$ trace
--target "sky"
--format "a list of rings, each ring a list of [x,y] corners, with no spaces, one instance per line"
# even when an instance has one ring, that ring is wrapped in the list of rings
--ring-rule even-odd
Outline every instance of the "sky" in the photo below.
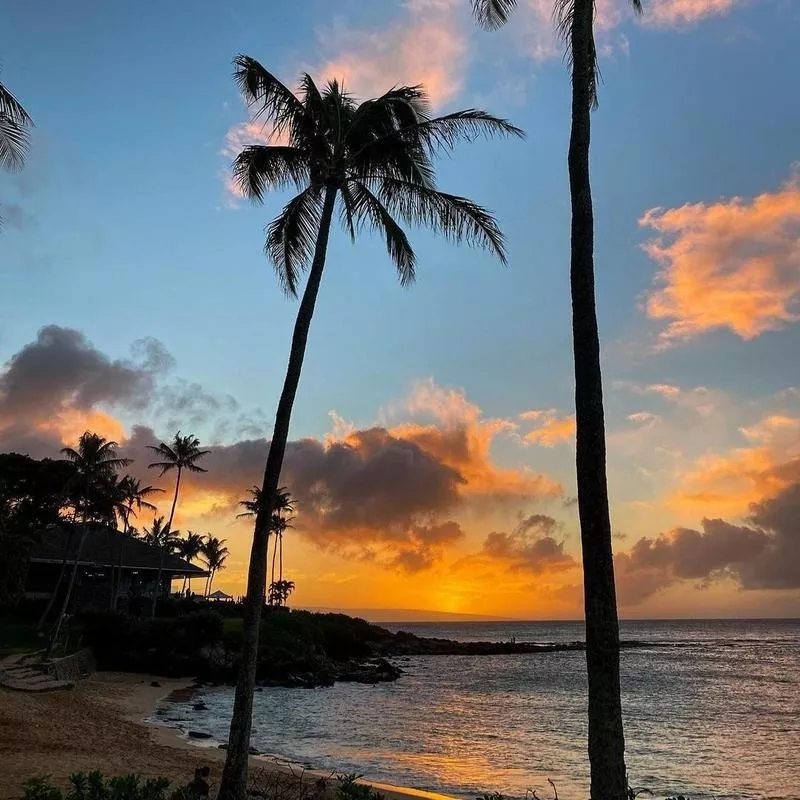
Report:
[[[171,480],[147,470],[149,446],[182,430],[210,447],[206,473],[189,479],[179,501],[176,526],[224,537],[232,554],[216,585],[234,594],[243,593],[251,532],[235,504],[260,479],[298,303],[284,296],[263,251],[263,229],[288,198],[280,193],[253,207],[233,187],[228,167],[241,146],[267,138],[235,90],[231,62],[236,53],[250,54],[292,86],[304,70],[320,80],[338,76],[357,97],[373,97],[394,85],[424,83],[437,113],[479,106],[524,128],[526,140],[466,143],[438,165],[441,188],[471,197],[494,211],[508,239],[509,266],[416,229],[410,232],[419,259],[416,285],[400,288],[381,241],[366,234],[353,245],[341,229],[334,232],[294,414],[283,478],[298,498],[298,516],[284,543],[286,577],[296,581],[294,605],[333,608],[401,608],[531,619],[579,618],[582,606],[579,536],[575,501],[573,389],[568,276],[569,201],[565,167],[569,127],[569,78],[547,0],[523,0],[511,24],[497,33],[475,29],[466,0],[335,0],[103,3],[0,0],[2,78],[37,123],[25,171],[0,174],[0,449],[52,457],[87,428],[119,441],[137,474],[171,492]],[[597,300],[603,350],[610,490],[620,614],[627,618],[800,616],[800,106],[800,73],[793,68],[800,29],[800,5],[794,0],[651,0],[638,20],[623,0],[597,0],[597,38],[603,82],[593,122],[592,176],[596,217]]]

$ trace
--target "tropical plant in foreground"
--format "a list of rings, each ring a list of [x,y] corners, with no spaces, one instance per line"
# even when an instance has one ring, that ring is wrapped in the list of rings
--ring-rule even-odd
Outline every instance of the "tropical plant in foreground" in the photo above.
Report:
[[[210,594],[213,583],[213,579],[218,571],[224,569],[224,564],[229,554],[227,547],[225,547],[226,540],[211,536],[208,536],[203,543],[201,551],[201,555],[205,562],[209,573],[206,584],[205,591],[205,597]]]
[[[200,473],[208,471],[197,463],[211,451],[201,450],[199,440],[193,435],[182,436],[178,430],[170,444],[162,442],[157,446],[147,446],[150,450],[159,456],[160,460],[149,464],[148,468],[158,469],[160,478],[172,471],[176,471],[176,479],[173,500],[167,524],[167,528],[171,530],[180,489],[181,479],[184,470],[191,472]],[[155,617],[158,594],[158,590],[153,595],[151,609],[151,616]],[[159,587],[163,568],[163,550],[159,569],[156,587]]]
[[[479,245],[505,261],[504,238],[491,213],[466,198],[440,191],[435,184],[434,155],[452,149],[457,142],[485,135],[521,136],[523,132],[504,120],[474,108],[433,118],[421,87],[397,86],[378,98],[358,103],[335,79],[320,89],[309,75],[302,75],[296,95],[253,58],[241,55],[235,59],[235,78],[247,102],[284,144],[247,146],[234,161],[234,176],[245,195],[260,203],[267,191],[294,188],[297,192],[267,229],[266,250],[287,293],[296,296],[302,271],[310,269],[297,315],[285,381],[276,412],[275,423],[261,487],[262,502],[256,516],[247,585],[241,666],[236,690],[227,755],[219,792],[226,800],[245,800],[248,757],[260,618],[266,584],[266,543],[288,437],[291,415],[324,266],[333,218],[338,205],[340,220],[352,240],[365,226],[381,234],[403,285],[413,283],[417,258],[401,223],[427,226],[453,240]]]
[[[30,130],[33,126],[32,120],[22,105],[8,89],[4,84],[0,82],[0,168],[15,171],[23,167],[30,140]],[[3,220],[0,216],[0,226]]]
[[[590,764],[592,800],[624,800],[627,790],[619,670],[619,627],[616,600],[606,466],[606,449],[599,337],[595,300],[593,207],[590,180],[590,147],[591,111],[597,104],[597,52],[593,31],[595,0],[554,0],[556,26],[565,43],[572,70],[572,111],[568,166],[572,212],[570,274],[575,382],[576,438],[576,469],[583,564],[587,670],[589,692],[588,715],[588,748]],[[517,0],[472,0],[477,20],[490,29],[504,24]],[[642,10],[641,0],[630,0],[636,12]]]

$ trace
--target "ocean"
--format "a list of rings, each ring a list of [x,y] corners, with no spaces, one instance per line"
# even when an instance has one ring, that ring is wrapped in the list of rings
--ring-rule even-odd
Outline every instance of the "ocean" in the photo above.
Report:
[[[375,781],[474,799],[488,791],[521,798],[532,788],[543,798],[552,796],[546,780],[553,779],[562,800],[588,797],[588,768],[586,752],[586,689],[584,653],[574,651],[505,656],[439,656],[396,659],[405,673],[397,682],[375,685],[340,684],[320,689],[265,689],[255,695],[252,744],[260,751],[317,769],[357,773]],[[621,623],[622,638],[652,645],[622,651],[621,663],[627,761],[632,786],[650,789],[654,798],[683,794],[697,800],[743,800],[747,799],[796,800],[800,797],[800,620],[726,621],[630,621]],[[583,624],[578,622],[471,623],[417,623],[385,625],[390,629],[465,641],[498,641],[569,642],[583,639]],[[234,692],[229,687],[202,690],[206,712],[162,704],[155,721],[208,733],[218,741],[226,741]]]

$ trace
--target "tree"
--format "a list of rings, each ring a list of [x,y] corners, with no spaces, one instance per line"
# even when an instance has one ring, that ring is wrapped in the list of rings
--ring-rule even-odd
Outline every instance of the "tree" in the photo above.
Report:
[[[224,564],[229,554],[227,547],[225,547],[226,540],[215,537],[209,535],[205,540],[202,547],[201,554],[207,566],[209,573],[206,585],[205,596],[209,595],[216,572],[224,568]]]
[[[572,112],[568,167],[572,211],[570,275],[575,383],[576,431],[576,469],[583,566],[586,631],[586,655],[589,693],[588,712],[588,744],[592,800],[623,800],[627,795],[627,780],[624,757],[624,737],[620,696],[619,637],[606,466],[606,449],[599,337],[595,299],[593,209],[589,167],[591,111],[597,104],[597,52],[593,34],[594,0],[555,0],[555,14],[558,30],[566,43],[572,70]],[[517,0],[472,0],[477,20],[490,29],[504,24]],[[641,0],[630,0],[637,13],[642,11]]]
[[[288,580],[280,580],[276,582],[274,581],[270,584],[269,591],[269,599],[271,605],[284,606],[290,594],[294,591],[295,587],[294,581]]]
[[[269,538],[273,533],[276,538],[272,561],[271,582],[275,583],[275,565],[279,546],[280,548],[280,561],[281,579],[283,566],[282,545],[282,536],[285,529],[290,526],[289,522],[293,517],[286,517],[282,514],[291,514],[295,509],[296,503],[288,489],[282,487],[278,489],[266,533],[265,552],[265,564],[268,563],[268,550]],[[237,518],[249,517],[254,518],[257,514],[261,505],[261,491],[259,487],[255,486],[247,490],[251,498],[240,501],[239,505],[243,506],[247,511],[237,514]],[[264,602],[270,601],[268,595],[264,597]]]
[[[176,473],[175,491],[168,521],[167,528],[171,529],[179,493],[182,473],[185,470],[192,472],[208,472],[205,468],[199,466],[197,462],[209,453],[209,450],[201,450],[199,440],[193,435],[182,436],[178,430],[170,445],[163,442],[158,446],[147,446],[150,450],[156,453],[162,460],[148,464],[148,468],[156,468],[160,470],[160,478],[174,469]],[[156,591],[152,597],[151,616],[155,616],[158,592]],[[163,570],[164,554],[162,550],[162,556],[156,586],[160,586],[161,574]]]
[[[61,452],[74,466],[76,473],[76,485],[82,493],[76,500],[76,512],[80,515],[82,530],[69,583],[63,601],[60,613],[48,645],[48,653],[57,640],[73,592],[79,564],[91,522],[107,522],[112,503],[108,500],[108,489],[117,470],[130,464],[132,460],[119,457],[117,452],[118,444],[88,430],[80,437],[77,448],[63,448]]]
[[[154,518],[149,529],[144,527],[141,538],[145,543],[158,549],[160,553],[159,566],[153,591],[153,597],[157,597],[160,592],[164,564],[166,556],[178,552],[182,542],[179,537],[179,531],[172,531],[168,523],[164,524],[164,515]]]
[[[117,571],[116,578],[113,582],[111,601],[111,609],[115,608],[118,600],[121,581],[126,540],[131,534],[130,516],[135,516],[144,509],[155,512],[158,508],[146,499],[158,493],[163,493],[163,489],[151,486],[142,486],[141,480],[126,474],[119,482],[119,491],[122,507],[123,536],[119,540]]]
[[[273,511],[306,344],[323,273],[332,221],[338,203],[342,224],[354,242],[357,233],[367,226],[382,235],[403,286],[414,281],[416,256],[399,221],[427,226],[455,241],[464,241],[487,249],[505,263],[504,238],[492,214],[468,199],[437,190],[433,160],[437,153],[451,150],[457,142],[485,135],[523,136],[521,131],[504,120],[474,108],[432,118],[423,88],[400,86],[359,105],[334,79],[320,90],[308,74],[302,75],[296,95],[253,58],[241,55],[235,59],[235,78],[246,100],[287,144],[247,146],[234,160],[234,176],[245,195],[260,203],[266,191],[293,187],[298,191],[268,228],[265,248],[287,293],[296,297],[301,272],[310,268],[296,320],[285,381],[279,402],[261,488],[262,502],[256,516],[247,585],[241,666],[238,678],[226,760],[219,792],[227,800],[245,800],[247,767],[260,619],[266,583],[266,547],[268,523]]]
[[[203,550],[204,537],[200,533],[189,531],[186,538],[180,541],[179,552],[180,557],[191,563],[200,556]],[[189,592],[191,595],[191,575],[188,575],[188,584]],[[184,589],[187,579],[185,577],[184,582]]]

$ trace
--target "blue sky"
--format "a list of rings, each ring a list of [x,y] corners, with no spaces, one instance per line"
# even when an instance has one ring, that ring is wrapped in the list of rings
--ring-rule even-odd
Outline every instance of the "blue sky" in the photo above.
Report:
[[[417,285],[400,289],[379,241],[365,237],[354,248],[340,231],[334,236],[294,418],[293,435],[320,437],[330,430],[330,409],[362,427],[382,419],[380,412],[408,395],[415,382],[431,378],[438,387],[456,387],[489,418],[516,420],[524,410],[553,410],[556,419],[572,414],[568,274],[568,198],[565,165],[569,118],[568,78],[543,2],[525,1],[513,25],[493,35],[474,30],[459,0],[421,0],[365,5],[357,2],[97,3],[3,2],[0,42],[4,81],[26,105],[37,125],[25,172],[0,175],[0,201],[24,212],[0,237],[0,359],[7,360],[49,323],[81,330],[101,352],[125,358],[132,342],[145,336],[159,339],[176,360],[175,374],[271,419],[283,374],[296,304],[283,296],[262,251],[263,227],[285,198],[273,197],[260,209],[235,201],[224,187],[226,137],[248,118],[231,76],[231,57],[249,53],[289,82],[304,68],[322,76],[340,71],[350,87],[366,93],[430,78],[438,110],[478,105],[525,128],[527,141],[466,144],[439,167],[442,187],[471,197],[495,211],[509,241],[509,266],[503,269],[484,253],[453,246],[422,231],[413,232],[419,261]],[[643,21],[635,21],[620,1],[599,4],[599,41],[603,79],[594,125],[593,156],[598,294],[611,432],[625,433],[632,413],[658,414],[663,438],[611,453],[612,491],[635,505],[615,510],[630,535],[656,536],[673,524],[699,524],[703,514],[730,513],[731,506],[676,511],[667,487],[642,474],[665,469],[674,484],[709,457],[726,458],[745,445],[739,429],[775,414],[794,419],[796,407],[774,397],[797,383],[798,223],[792,193],[768,218],[775,234],[751,246],[766,251],[765,284],[790,320],[756,304],[757,329],[747,329],[737,308],[703,327],[696,293],[669,319],[647,314],[659,266],[642,248],[660,232],[638,224],[647,211],[701,203],[732,209],[731,198],[780,197],[800,156],[800,105],[791,101],[800,87],[794,64],[800,27],[800,7],[788,0],[653,0]],[[669,257],[674,286],[693,268],[690,258],[718,258],[726,275],[752,270],[754,295],[764,270],[738,257],[748,243],[732,231],[738,220],[717,227],[697,209],[662,239],[665,247],[701,226],[703,251]],[[516,438],[495,439],[492,456],[502,466],[546,471],[572,492],[570,443],[521,448]],[[720,421],[714,440],[698,443],[675,403],[659,409],[664,397],[642,388],[655,385],[713,392]],[[654,452],[687,436],[680,465],[654,464]],[[658,339],[674,320],[689,320],[689,335]],[[154,416],[117,408],[121,420],[159,425]],[[772,448],[776,465],[797,454],[782,440]],[[708,306],[725,308],[731,297],[711,292]],[[636,510],[636,502],[662,504],[655,522],[652,507]]]

